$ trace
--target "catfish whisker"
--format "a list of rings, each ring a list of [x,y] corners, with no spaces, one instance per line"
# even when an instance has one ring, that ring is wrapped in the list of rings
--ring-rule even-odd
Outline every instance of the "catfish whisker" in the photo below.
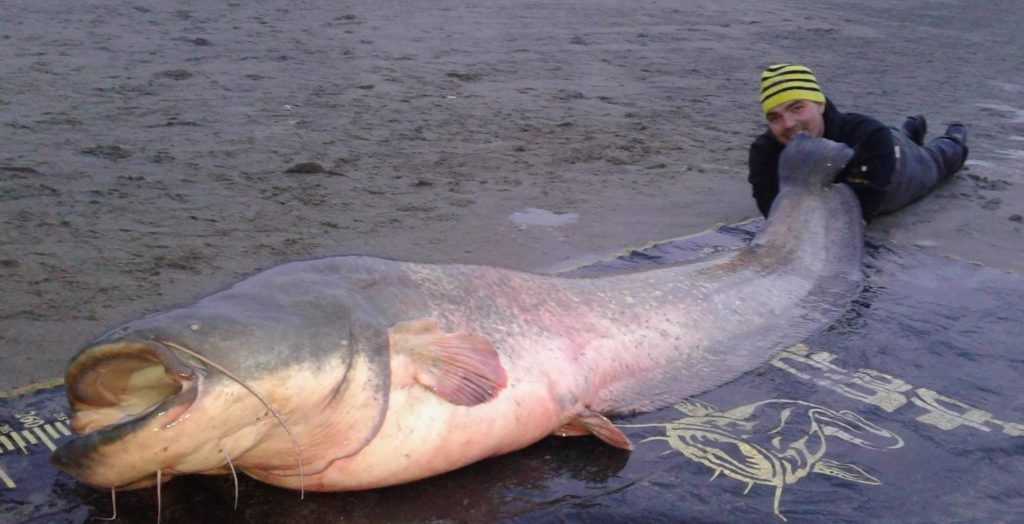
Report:
[[[230,467],[234,484],[234,505],[233,509],[237,510],[238,503],[239,497],[239,486],[238,481],[237,474],[230,457],[221,445],[220,450],[225,457],[229,466]]]
[[[116,487],[111,487],[111,493],[112,507],[113,515],[109,517],[95,517],[96,520],[107,521],[112,521],[117,519],[116,491]]]
[[[161,495],[162,491],[161,486],[162,482],[161,480],[162,470],[158,469],[156,472],[156,483],[157,505],[157,524],[161,524],[162,510],[162,497]]]
[[[203,356],[189,349],[175,343],[161,340],[159,342],[169,347],[183,352],[191,356],[216,369],[239,384],[257,398],[270,412],[282,426],[293,445],[297,461],[299,473],[300,493],[300,499],[304,499],[304,475],[300,448],[289,426],[278,413],[264,398],[245,382],[222,366]]]

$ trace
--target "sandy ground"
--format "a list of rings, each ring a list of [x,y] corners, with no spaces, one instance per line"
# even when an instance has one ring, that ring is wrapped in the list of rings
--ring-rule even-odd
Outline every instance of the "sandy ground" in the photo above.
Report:
[[[1024,176],[1021,169],[1024,152],[1024,13],[1014,1],[803,2],[675,1],[478,2],[284,1],[250,2],[0,2],[0,352],[0,391],[56,377],[75,348],[123,321],[199,297],[281,261],[340,254],[369,254],[416,261],[481,263],[541,272],[566,268],[637,246],[757,215],[746,181],[746,147],[763,126],[755,98],[760,70],[771,62],[794,61],[812,66],[826,91],[843,110],[865,112],[895,125],[907,114],[927,114],[933,132],[956,119],[970,124],[971,159],[966,170],[926,200],[871,225],[870,234],[1020,273],[1024,268]]]

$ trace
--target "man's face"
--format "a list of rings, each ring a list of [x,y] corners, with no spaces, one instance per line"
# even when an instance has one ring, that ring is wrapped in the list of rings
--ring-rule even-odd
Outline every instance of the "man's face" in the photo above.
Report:
[[[783,144],[787,144],[793,136],[799,133],[803,133],[813,137],[823,137],[824,127],[823,115],[825,107],[824,103],[806,100],[793,100],[778,105],[769,110],[766,115],[770,130],[778,141]]]

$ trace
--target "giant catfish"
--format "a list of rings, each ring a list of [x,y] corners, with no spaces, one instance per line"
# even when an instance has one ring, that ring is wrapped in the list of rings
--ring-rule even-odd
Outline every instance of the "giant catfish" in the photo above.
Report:
[[[470,265],[432,265],[347,256],[288,263],[257,274],[193,304],[149,316],[114,329],[80,351],[66,367],[66,384],[76,435],[53,453],[52,461],[84,483],[103,488],[136,488],[190,473],[226,473],[233,467],[272,485],[323,491],[366,489],[417,480],[528,446],[550,435],[594,435],[612,445],[631,450],[629,439],[606,417],[659,408],[727,382],[765,362],[778,351],[824,329],[848,308],[862,281],[863,226],[859,204],[849,188],[832,180],[853,154],[847,146],[822,139],[796,137],[780,159],[780,191],[764,227],[749,246],[689,263],[595,278],[570,278]]]

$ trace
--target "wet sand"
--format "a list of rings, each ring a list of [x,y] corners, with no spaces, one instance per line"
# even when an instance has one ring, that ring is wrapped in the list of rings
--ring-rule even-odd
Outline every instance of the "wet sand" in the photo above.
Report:
[[[561,270],[659,240],[682,236],[758,215],[746,181],[746,148],[763,127],[756,100],[758,74],[769,63],[791,60],[812,66],[827,93],[843,110],[869,113],[895,126],[908,114],[926,114],[933,134],[957,119],[970,127],[971,158],[966,169],[924,201],[872,224],[868,234],[1014,272],[1024,271],[1024,56],[1018,51],[1024,14],[1011,1],[974,4],[923,1],[797,4],[772,0],[752,10],[742,2],[481,2],[432,1],[427,7],[356,0],[342,4],[324,1],[126,6],[116,2],[0,2],[5,21],[0,27],[0,345],[3,357],[0,391],[57,377],[75,348],[120,322],[197,298],[283,261],[342,254],[367,254],[413,261],[479,263],[533,271]]]

